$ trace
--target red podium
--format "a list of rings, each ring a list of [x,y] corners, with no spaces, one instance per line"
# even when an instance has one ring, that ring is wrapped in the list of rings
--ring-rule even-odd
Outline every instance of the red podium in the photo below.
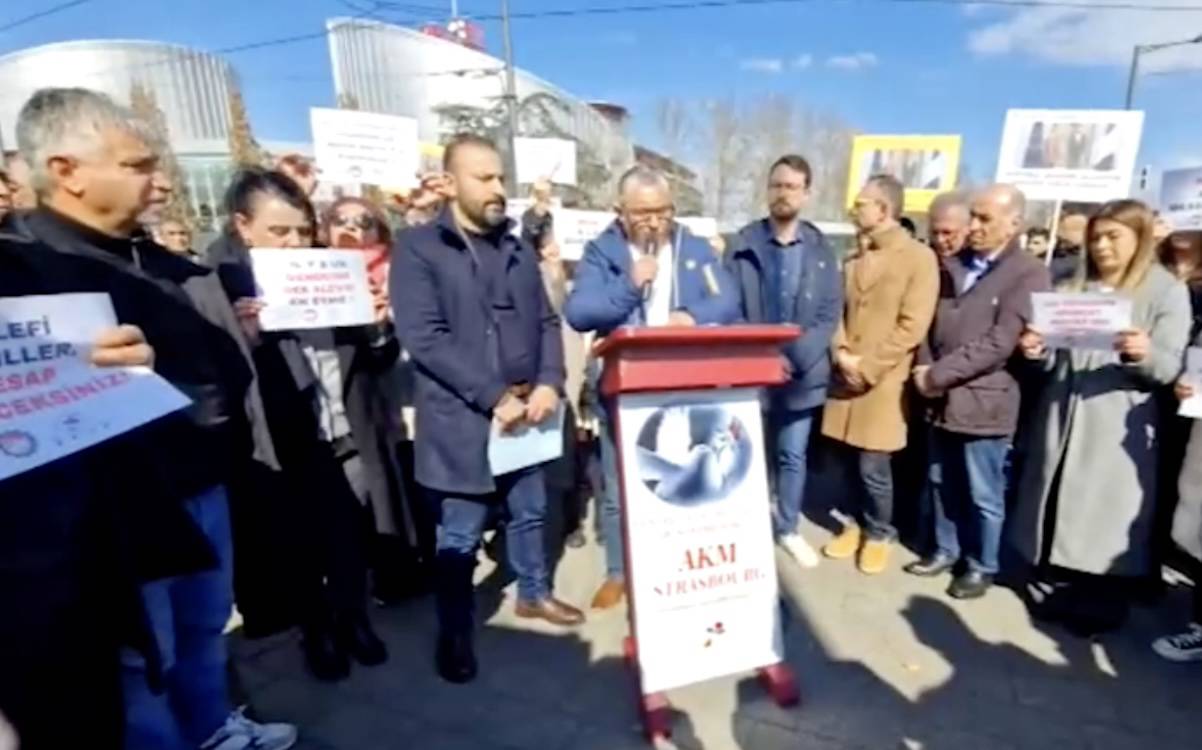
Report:
[[[619,477],[629,610],[630,633],[625,642],[625,657],[635,679],[639,712],[648,741],[671,735],[667,689],[752,669],[778,706],[794,706],[800,702],[798,683],[783,658],[759,389],[785,381],[780,346],[802,334],[797,326],[622,328],[598,343],[593,352],[605,362],[600,388],[613,429]]]

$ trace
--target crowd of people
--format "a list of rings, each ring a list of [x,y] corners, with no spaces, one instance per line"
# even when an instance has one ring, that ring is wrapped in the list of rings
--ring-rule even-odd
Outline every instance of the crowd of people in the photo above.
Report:
[[[804,215],[814,174],[804,157],[785,154],[767,169],[767,216],[712,245],[676,222],[671,182],[656,169],[635,165],[616,182],[615,221],[570,264],[559,257],[549,185],[539,184],[520,223],[507,219],[506,174],[498,147],[480,136],[458,135],[446,145],[442,168],[391,211],[358,197],[315,208],[316,172],[300,158],[238,172],[227,192],[228,225],[202,253],[185,221],[162,213],[170,193],[153,130],[103,95],[80,88],[37,92],[19,113],[17,155],[0,175],[0,297],[99,291],[110,296],[121,325],[103,332],[88,354],[96,367],[149,366],[189,398],[192,406],[86,450],[0,482],[0,600],[11,604],[0,622],[0,710],[26,748],[282,750],[297,742],[296,726],[254,721],[232,702],[224,635],[235,611],[248,638],[299,628],[303,660],[316,680],[337,681],[390,657],[372,622],[372,608],[433,590],[440,632],[433,650],[437,674],[455,684],[476,678],[474,578],[478,549],[494,528],[517,581],[514,614],[564,627],[580,625],[586,613],[553,595],[552,545],[583,546],[583,504],[594,496],[604,575],[590,608],[615,608],[627,594],[613,405],[598,394],[602,365],[589,355],[591,343],[622,327],[794,323],[805,333],[781,348],[782,383],[762,393],[776,544],[803,569],[849,559],[868,577],[887,571],[901,536],[922,553],[904,572],[923,577],[950,576],[949,597],[976,600],[1003,575],[1023,594],[1033,614],[1088,637],[1121,627],[1130,604],[1157,590],[1162,564],[1202,560],[1202,424],[1177,417],[1177,403],[1202,387],[1183,376],[1186,347],[1202,341],[1202,245],[1197,234],[1169,232],[1146,205],[1128,199],[1064,215],[1056,234],[1026,227],[1026,200],[1018,188],[1002,184],[937,197],[927,217],[929,245],[903,224],[904,186],[890,175],[871,176],[853,203],[856,245],[844,258]],[[264,331],[251,249],[324,247],[364,252],[376,318],[371,325],[299,331]],[[1106,350],[1051,348],[1033,324],[1032,294],[1100,291],[1130,298],[1133,319]],[[494,477],[487,456],[491,434],[551,418],[566,409],[563,457]],[[837,473],[839,533],[818,551],[800,533],[812,456]],[[1194,624],[1153,644],[1165,659],[1202,662],[1202,595],[1195,594]]]

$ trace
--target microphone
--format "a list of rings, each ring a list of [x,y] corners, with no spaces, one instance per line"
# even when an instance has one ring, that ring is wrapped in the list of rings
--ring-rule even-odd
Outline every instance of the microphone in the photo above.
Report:
[[[653,257],[657,255],[656,243],[654,233],[648,235],[643,244],[642,253],[644,257]],[[654,278],[645,282],[642,288],[644,302],[650,299],[654,282]]]

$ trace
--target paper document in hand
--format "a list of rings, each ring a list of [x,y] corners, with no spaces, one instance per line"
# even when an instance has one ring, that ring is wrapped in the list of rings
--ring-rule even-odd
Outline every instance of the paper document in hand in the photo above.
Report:
[[[1188,347],[1186,354],[1185,371],[1182,376],[1184,380],[1192,385],[1195,393],[1192,397],[1183,401],[1179,408],[1179,415],[1195,419],[1202,419],[1202,347]]]
[[[311,329],[365,325],[375,323],[374,304],[368,280],[365,254],[359,250],[327,249],[252,249],[251,256],[258,293],[265,306],[258,319],[264,331]]]
[[[0,481],[94,445],[189,405],[189,399],[148,368],[95,368],[87,360],[93,342],[102,330],[117,324],[108,294],[61,294],[0,299]]]
[[[1084,292],[1080,293],[1032,293],[1033,315],[1032,325],[1043,337],[1048,349],[1069,348],[1113,351],[1118,334],[1132,325],[1132,301],[1130,297],[1111,293]]]
[[[563,435],[565,411],[562,402],[557,411],[541,423],[534,425],[525,424],[510,432],[503,432],[494,424],[488,447],[488,456],[492,474],[499,476],[559,458],[563,451]]]

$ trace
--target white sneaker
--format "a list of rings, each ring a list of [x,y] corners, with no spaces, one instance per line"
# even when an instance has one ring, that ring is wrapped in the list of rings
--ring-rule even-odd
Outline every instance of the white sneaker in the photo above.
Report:
[[[1202,661],[1202,624],[1195,623],[1190,625],[1190,630],[1183,633],[1162,637],[1153,643],[1152,648],[1158,655],[1167,660],[1182,663]]]
[[[294,725],[283,723],[259,724],[244,716],[245,707],[240,707],[230,714],[223,725],[202,745],[200,750],[286,750],[294,746],[298,739],[298,732]]]
[[[815,568],[819,565],[820,559],[817,553],[804,539],[800,534],[792,533],[779,537],[778,544],[803,568]]]

